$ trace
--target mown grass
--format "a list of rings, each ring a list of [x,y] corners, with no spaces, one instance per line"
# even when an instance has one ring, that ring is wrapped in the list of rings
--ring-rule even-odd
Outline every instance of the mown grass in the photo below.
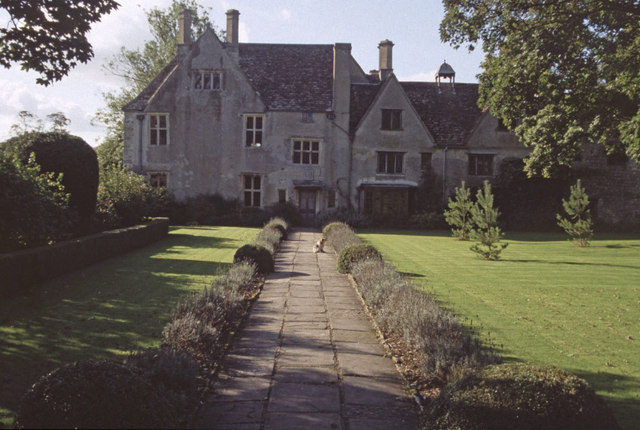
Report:
[[[236,249],[254,239],[259,229],[231,227],[183,227],[172,229],[167,239],[145,248],[107,261],[43,285],[36,294],[0,302],[0,423],[10,427],[20,398],[27,388],[41,376],[67,362],[92,358],[104,358],[119,359],[132,350],[160,345],[162,327],[170,320],[171,312],[180,296],[191,290],[198,290],[209,284],[216,274],[231,266]]]
[[[595,240],[590,248],[575,248],[562,234],[511,234],[506,238],[510,245],[502,254],[502,260],[495,262],[480,260],[469,249],[470,243],[455,240],[446,232],[400,231],[361,231],[359,236],[374,246],[401,271],[412,277],[420,288],[436,291],[440,300],[485,335],[490,334],[492,341],[503,347],[502,354],[506,359],[560,367],[585,378],[612,407],[621,425],[626,429],[640,428],[640,238],[629,235],[609,235]]]

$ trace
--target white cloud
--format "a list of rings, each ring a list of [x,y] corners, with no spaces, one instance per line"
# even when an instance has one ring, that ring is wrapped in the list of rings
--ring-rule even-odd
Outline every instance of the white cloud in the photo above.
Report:
[[[290,10],[289,10],[285,8],[281,10],[279,14],[280,19],[284,21],[289,21],[292,15]]]

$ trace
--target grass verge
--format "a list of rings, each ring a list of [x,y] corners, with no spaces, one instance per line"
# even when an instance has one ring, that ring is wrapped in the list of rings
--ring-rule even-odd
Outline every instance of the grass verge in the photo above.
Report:
[[[236,249],[245,243],[254,239],[259,229],[234,227],[183,227],[172,229],[166,240],[140,250],[109,260],[73,274],[47,283],[37,293],[27,297],[5,300],[0,303],[0,424],[10,426],[20,398],[29,386],[42,375],[68,362],[87,359],[123,359],[130,350],[160,345],[162,329],[170,318],[171,312],[179,298],[189,291],[197,291],[209,285],[215,274],[231,266]]]
[[[510,234],[506,239],[510,244],[500,261],[483,261],[469,250],[470,242],[456,241],[446,232],[380,230],[359,232],[360,237],[377,248],[400,272],[404,272],[426,291],[435,291],[439,299],[474,326],[490,336],[495,343],[503,346],[502,354],[505,359],[560,367],[585,378],[610,405],[623,428],[634,429],[640,421],[640,271],[640,240],[630,235],[610,235],[605,238],[596,238],[590,248],[576,248],[561,234]]]

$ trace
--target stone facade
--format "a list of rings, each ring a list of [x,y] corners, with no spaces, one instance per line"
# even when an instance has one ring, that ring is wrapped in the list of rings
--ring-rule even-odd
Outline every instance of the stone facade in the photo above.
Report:
[[[286,200],[295,203],[309,220],[326,208],[351,206],[365,212],[382,215],[410,213],[415,205],[415,192],[424,174],[432,175],[437,198],[446,198],[463,180],[474,187],[496,176],[502,159],[525,157],[529,152],[495,118],[477,107],[478,85],[456,83],[452,66],[443,63],[436,83],[398,81],[392,70],[392,41],[380,42],[380,69],[366,74],[351,55],[351,44],[317,45],[261,44],[238,43],[238,11],[227,11],[226,41],[221,41],[210,29],[196,41],[190,40],[188,11],[181,17],[178,55],[125,110],[125,164],[149,177],[154,185],[166,185],[178,199],[213,193],[241,200],[246,205],[264,207]],[[638,168],[632,168],[636,179],[627,178],[628,169],[611,175],[611,181],[626,181],[637,185]],[[599,213],[613,220],[619,217],[606,208],[608,200],[599,199]],[[640,197],[623,192],[622,200],[629,198],[640,208]],[[588,187],[599,190],[604,186],[594,179]],[[638,220],[640,213],[631,211]]]

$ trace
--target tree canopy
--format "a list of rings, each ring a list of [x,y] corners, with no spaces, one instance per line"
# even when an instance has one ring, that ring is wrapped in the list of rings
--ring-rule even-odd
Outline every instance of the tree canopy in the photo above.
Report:
[[[444,0],[445,16],[440,27],[441,39],[457,47],[465,45],[471,50],[480,43],[485,54],[481,72],[478,76],[480,84],[479,104],[504,122],[532,152],[524,165],[528,173],[550,176],[558,166],[569,165],[580,155],[583,142],[603,143],[609,153],[627,153],[633,160],[640,161],[640,0]]]
[[[33,70],[41,75],[36,80],[37,84],[48,85],[63,78],[78,62],[87,63],[93,56],[93,49],[86,36],[92,24],[99,21],[104,14],[108,14],[120,5],[114,0],[62,0],[58,1],[40,0],[0,0],[0,8],[8,12],[10,19],[6,26],[0,26],[0,65],[8,69],[12,63],[19,63],[23,70]]]
[[[96,120],[107,126],[107,135],[104,142],[105,147],[97,150],[101,157],[110,157],[101,160],[101,164],[116,164],[122,160],[122,148],[124,137],[124,115],[121,108],[134,99],[169,63],[177,53],[177,42],[178,20],[179,14],[185,9],[192,10],[192,34],[197,38],[208,28],[212,26],[207,9],[199,5],[196,0],[174,0],[166,9],[152,8],[146,12],[148,25],[153,38],[146,42],[142,48],[132,49],[121,47],[120,51],[104,66],[105,70],[124,79],[124,85],[117,91],[103,93],[105,107],[99,110],[96,115]]]

